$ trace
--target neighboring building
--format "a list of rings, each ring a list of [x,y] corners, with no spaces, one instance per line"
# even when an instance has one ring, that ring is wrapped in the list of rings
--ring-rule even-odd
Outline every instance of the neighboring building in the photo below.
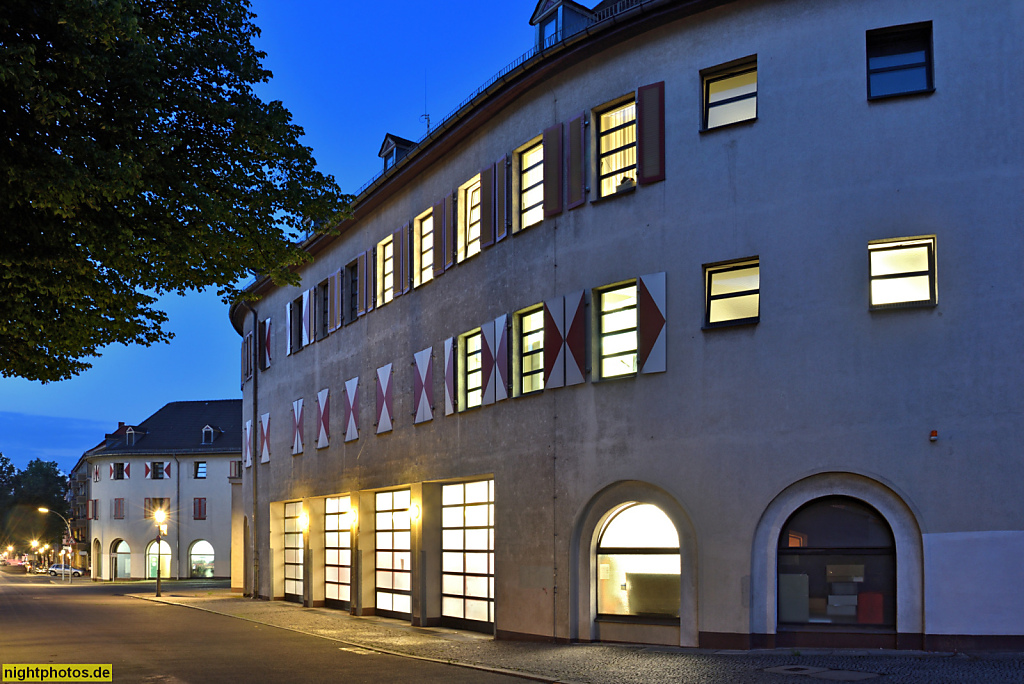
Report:
[[[72,472],[74,531],[91,549],[91,571],[93,579],[155,578],[158,559],[161,566],[161,578],[230,577],[232,557],[232,492],[241,483],[241,400],[171,402],[137,426],[121,424],[98,445],[84,453]],[[154,512],[162,508],[167,517],[167,531],[158,554]]]
[[[249,288],[262,298],[230,313],[243,341],[245,591],[270,598],[484,630],[505,638],[658,643],[716,648],[813,645],[917,648],[1024,647],[1022,459],[1017,436],[1024,417],[1023,322],[1012,313],[1024,296],[1024,140],[1016,115],[1024,67],[1024,4],[1009,0],[977,4],[959,0],[777,0],[617,2],[591,7],[549,0],[532,15],[543,48],[514,63],[359,193],[352,220],[303,244],[316,260],[300,268],[301,287],[276,287],[263,278]]]

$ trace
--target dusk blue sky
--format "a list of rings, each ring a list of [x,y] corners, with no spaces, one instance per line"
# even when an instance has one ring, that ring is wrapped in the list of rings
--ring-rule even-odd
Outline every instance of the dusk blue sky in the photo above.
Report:
[[[532,46],[535,29],[528,24],[536,0],[413,2],[408,0],[360,3],[322,0],[308,1],[255,0],[252,7],[263,35],[256,45],[268,54],[264,63],[274,74],[273,81],[257,90],[265,100],[280,99],[305,131],[304,144],[312,148],[321,171],[334,175],[343,191],[354,193],[382,167],[377,154],[386,132],[417,141],[426,131],[424,108],[435,124],[492,75]],[[98,443],[122,421],[136,425],[170,401],[239,398],[239,338],[228,321],[227,308],[212,291],[185,296],[169,295],[160,302],[169,315],[168,329],[177,335],[170,344],[151,347],[108,346],[90,370],[73,379],[45,385],[20,379],[0,379],[0,451],[21,469],[33,458],[56,461],[64,471],[71,469],[83,452]]]

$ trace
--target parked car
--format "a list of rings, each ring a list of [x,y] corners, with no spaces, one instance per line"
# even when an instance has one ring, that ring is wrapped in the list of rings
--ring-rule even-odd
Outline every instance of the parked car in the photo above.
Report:
[[[63,564],[54,564],[50,566],[48,571],[50,576],[66,575],[70,572],[74,578],[82,576],[84,570]]]

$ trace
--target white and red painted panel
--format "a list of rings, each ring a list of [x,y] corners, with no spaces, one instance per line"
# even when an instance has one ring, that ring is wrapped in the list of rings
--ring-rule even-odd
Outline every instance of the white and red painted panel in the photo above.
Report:
[[[319,391],[317,397],[317,439],[316,448],[319,449],[328,447],[330,439],[330,404],[329,387]]]
[[[358,439],[358,383],[359,381],[358,376],[345,382],[344,403],[343,401],[344,413],[345,434],[344,441],[347,442]]]
[[[261,415],[260,420],[260,463],[266,463],[270,461],[270,438],[269,434],[270,414],[266,413]]]
[[[387,364],[377,369],[376,378],[376,397],[377,424],[376,434],[392,431],[393,400],[392,379],[392,364]]]
[[[432,369],[432,347],[427,348],[414,354],[414,424],[425,422],[432,420],[432,400],[433,392]]]
[[[292,455],[301,454],[303,450],[303,401],[301,398],[293,401],[293,436]]]
[[[662,272],[638,277],[638,368],[640,373],[651,373],[666,372],[666,359],[667,316],[666,303],[666,274]]]

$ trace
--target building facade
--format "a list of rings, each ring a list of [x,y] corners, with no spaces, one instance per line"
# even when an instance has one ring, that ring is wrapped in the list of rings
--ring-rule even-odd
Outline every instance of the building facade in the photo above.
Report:
[[[93,578],[107,580],[156,578],[158,566],[162,578],[230,577],[232,573],[232,496],[241,483],[241,400],[171,402],[138,425],[121,425],[100,444],[84,453],[72,473],[76,531],[90,547],[90,570]],[[166,526],[157,545],[156,511],[164,511]]]
[[[1024,5],[1006,0],[987,3],[983,13],[964,1],[673,0],[582,5],[544,0],[535,9],[538,49],[509,67],[366,187],[338,235],[313,236],[303,245],[316,259],[301,269],[302,287],[251,286],[259,301],[231,308],[242,341],[245,591],[262,597],[489,631],[501,638],[631,642],[734,648],[810,645],[946,649],[1024,645],[1024,595],[1018,589],[1024,542],[1020,449],[1014,437],[1024,411],[1019,345],[1022,323],[1008,314],[1024,294],[1024,144],[1014,120],[1015,88],[1024,75],[1019,35]]]

